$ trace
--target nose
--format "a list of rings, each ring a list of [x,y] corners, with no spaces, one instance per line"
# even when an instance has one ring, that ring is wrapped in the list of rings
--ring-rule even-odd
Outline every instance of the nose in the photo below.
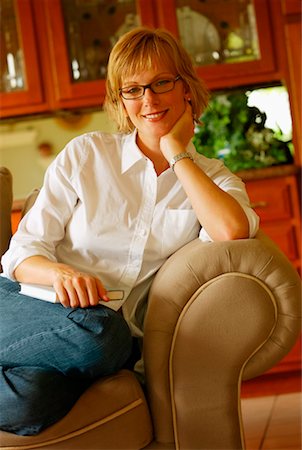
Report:
[[[149,103],[152,102],[152,103],[156,102],[158,98],[158,94],[154,93],[151,89],[149,86],[145,88],[144,97],[143,96],[144,101]]]

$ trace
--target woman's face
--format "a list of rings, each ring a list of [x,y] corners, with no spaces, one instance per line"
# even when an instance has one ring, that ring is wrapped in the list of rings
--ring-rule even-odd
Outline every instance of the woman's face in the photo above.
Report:
[[[162,93],[154,93],[150,89],[146,89],[142,98],[127,100],[122,98],[126,114],[138,131],[138,136],[141,141],[146,144],[152,140],[159,140],[163,135],[167,134],[184,112],[186,105],[186,94],[183,81],[180,79],[175,82],[174,89],[168,92]],[[174,79],[178,74],[172,72],[165,63],[157,63],[150,69],[138,74],[128,77],[123,80],[122,88],[132,86],[149,84],[155,81],[170,79]]]

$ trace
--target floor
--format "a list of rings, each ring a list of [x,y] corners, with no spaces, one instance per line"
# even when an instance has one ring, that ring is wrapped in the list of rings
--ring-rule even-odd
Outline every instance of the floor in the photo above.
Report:
[[[242,399],[242,416],[244,425],[246,445],[246,450],[302,450],[301,442],[302,396],[301,392],[291,393],[252,398],[246,398]]]

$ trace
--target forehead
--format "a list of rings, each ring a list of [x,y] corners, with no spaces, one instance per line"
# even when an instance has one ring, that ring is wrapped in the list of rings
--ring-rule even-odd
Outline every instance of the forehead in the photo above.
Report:
[[[122,74],[121,80],[122,84],[133,81],[136,82],[148,82],[158,76],[165,75],[163,76],[170,75],[176,75],[175,66],[167,61],[162,61],[157,58],[150,59],[149,64],[144,64],[144,66],[139,65],[130,69]]]

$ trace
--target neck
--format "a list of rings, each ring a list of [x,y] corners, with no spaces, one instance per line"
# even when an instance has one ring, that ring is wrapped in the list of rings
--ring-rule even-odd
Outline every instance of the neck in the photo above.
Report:
[[[147,157],[153,162],[155,170],[158,176],[163,172],[169,167],[169,163],[168,162],[164,157],[160,149],[159,139],[155,141],[148,143],[148,144],[141,140],[139,136],[137,136],[137,144],[140,149],[144,154]]]

